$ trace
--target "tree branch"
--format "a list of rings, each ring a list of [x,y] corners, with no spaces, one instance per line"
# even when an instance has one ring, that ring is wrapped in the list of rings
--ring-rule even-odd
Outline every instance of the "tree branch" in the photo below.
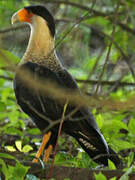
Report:
[[[3,33],[7,33],[11,31],[15,31],[19,29],[22,29],[28,27],[28,25],[24,24],[22,25],[20,25],[12,27],[12,26],[8,28],[1,30],[0,31],[1,35]]]
[[[52,172],[52,174],[51,178],[53,178],[57,180],[64,180],[62,179],[68,178],[72,180],[83,180],[81,179],[88,180],[95,180],[94,174],[96,173],[97,174],[101,172],[105,175],[108,180],[111,178],[116,177],[117,177],[118,180],[124,173],[123,171],[119,169],[120,170],[95,170],[88,168],[80,168],[70,167],[58,166],[54,165]],[[47,174],[49,171],[51,167],[51,165],[45,164],[45,169],[42,168],[41,164],[37,163],[33,163],[28,161],[22,161],[21,163],[26,166],[29,166],[30,168],[27,172],[36,176],[41,179],[42,178],[47,178]],[[9,159],[5,159],[6,164],[14,166],[16,165],[16,162],[13,160]],[[134,180],[135,174],[135,173],[133,173],[129,175],[129,180]]]
[[[99,82],[98,80],[97,87],[95,93],[96,95],[98,92],[98,90],[100,86],[102,79],[103,76],[106,68],[107,64],[108,63],[111,50],[113,43],[113,41],[111,41],[109,45],[108,51],[106,57],[102,72],[101,73],[99,77]],[[115,10],[115,14],[116,14],[114,21],[116,22],[116,19],[118,12],[120,4],[120,0],[118,0],[117,6]],[[114,40],[114,36],[116,28],[116,24],[114,23],[111,35],[112,39],[113,40]]]
[[[80,9],[89,11],[90,9],[89,7],[82,5],[78,3],[71,2],[63,0],[57,0],[59,1],[55,0],[51,1],[47,0],[44,0],[45,3],[53,3],[60,4],[64,4],[68,5],[73,6]],[[108,17],[107,19],[113,23],[114,23],[114,19],[112,16],[116,14],[114,12],[104,13],[93,9],[92,12],[94,15],[104,17]],[[134,36],[135,34],[135,29],[133,29],[129,27],[125,24],[121,22],[117,21],[115,23],[118,25],[124,30],[128,32],[133,34]],[[44,3],[42,2],[44,1],[38,0],[39,2]]]
[[[76,79],[77,82],[80,83],[92,84],[93,85],[97,84],[99,82],[96,80],[88,80]],[[116,81],[103,81],[102,79],[101,84],[102,85],[107,85],[111,86],[115,85]],[[135,86],[135,83],[121,82],[119,82],[119,86],[123,87],[126,86]]]

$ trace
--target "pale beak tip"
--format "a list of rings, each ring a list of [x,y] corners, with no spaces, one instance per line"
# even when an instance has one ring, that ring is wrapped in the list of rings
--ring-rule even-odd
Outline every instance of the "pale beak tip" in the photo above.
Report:
[[[11,23],[13,26],[14,23],[19,21],[19,18],[17,13],[13,14],[13,15],[11,19]]]

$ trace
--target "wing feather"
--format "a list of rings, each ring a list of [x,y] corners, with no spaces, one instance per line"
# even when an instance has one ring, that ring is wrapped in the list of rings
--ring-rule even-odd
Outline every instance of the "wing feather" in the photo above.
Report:
[[[61,118],[62,116],[64,104],[56,100],[52,97],[36,88],[35,89],[31,88],[23,81],[21,76],[20,78],[18,73],[16,73],[14,81],[14,86],[15,92],[17,99],[18,104],[19,104],[24,112],[28,114],[40,129],[43,130],[49,125],[49,122],[57,120]],[[70,118],[63,123],[63,131],[64,131],[75,138],[83,148],[91,157],[95,157],[97,155],[101,153],[108,154],[108,147],[104,138],[100,132],[97,126],[96,122],[94,118],[90,112],[87,107],[82,107],[77,110],[77,112],[72,115],[72,118]],[[41,65],[35,64],[37,63],[28,62],[20,66],[18,72],[22,70],[28,70],[31,74],[32,79],[37,81],[37,80],[46,85],[45,80],[50,80],[48,81],[57,83],[60,87],[72,90],[76,90],[80,92],[78,87],[75,81],[69,73],[64,69],[58,72],[54,72],[47,68]],[[66,115],[72,112],[76,107],[69,104],[66,110]],[[104,160],[104,164],[107,164],[107,158],[99,158],[102,163]],[[58,126],[52,129],[54,132],[58,131]]]

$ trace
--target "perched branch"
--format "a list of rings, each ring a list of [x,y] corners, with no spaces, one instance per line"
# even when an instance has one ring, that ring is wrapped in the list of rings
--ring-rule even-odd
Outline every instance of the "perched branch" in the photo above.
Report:
[[[57,180],[64,180],[62,179],[68,178],[72,180],[83,180],[81,179],[88,180],[95,180],[94,174],[96,173],[97,174],[101,172],[105,175],[108,180],[114,177],[116,177],[119,179],[124,173],[123,171],[119,169],[120,170],[95,170],[87,168],[77,168],[73,167],[55,166],[55,164],[52,170],[51,178],[53,178]],[[41,179],[42,178],[47,178],[47,174],[49,171],[51,166],[47,164],[45,165],[45,169],[42,168],[41,164],[37,163],[34,163],[26,161],[22,161],[22,164],[26,166],[29,166],[30,168],[27,172],[36,176]],[[17,163],[13,160],[9,159],[5,159],[5,161],[8,165],[15,166],[16,164]],[[135,174],[135,173],[131,173],[129,176],[129,180],[134,180]]]

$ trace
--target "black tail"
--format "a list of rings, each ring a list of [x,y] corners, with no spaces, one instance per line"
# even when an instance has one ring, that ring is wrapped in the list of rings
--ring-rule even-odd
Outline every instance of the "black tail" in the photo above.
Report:
[[[63,125],[63,130],[68,134],[74,137],[78,142],[84,150],[86,152],[87,152],[90,157],[97,163],[102,164],[106,166],[108,166],[108,159],[112,160],[116,166],[117,168],[121,163],[121,162],[118,156],[107,144],[103,136],[98,128],[95,120],[93,116],[87,108],[82,108],[72,117],[72,121],[66,121]],[[78,119],[78,121],[73,120],[75,119]],[[79,122],[79,118],[81,119]]]
[[[124,166],[121,160],[118,156],[116,152],[112,149],[111,148],[110,146],[109,148],[109,159],[114,163],[117,168],[123,168]]]
[[[87,152],[90,157],[96,162],[100,164],[104,164],[106,166],[108,165],[108,161],[109,151],[108,146],[102,134],[94,129],[92,127],[91,130],[90,129],[89,134],[85,132],[79,131],[74,134],[74,136],[72,133],[72,135],[78,142],[84,150],[86,152]]]
[[[75,134],[74,135],[75,138],[84,150],[84,151],[88,153],[88,154],[96,163],[103,164],[106,166],[108,166],[108,159],[110,159],[115,165],[118,168],[122,167],[122,162],[119,158],[117,154],[109,147],[108,146],[103,136],[99,131],[92,128],[91,129],[89,132],[89,136],[87,132],[83,132],[79,131]]]

